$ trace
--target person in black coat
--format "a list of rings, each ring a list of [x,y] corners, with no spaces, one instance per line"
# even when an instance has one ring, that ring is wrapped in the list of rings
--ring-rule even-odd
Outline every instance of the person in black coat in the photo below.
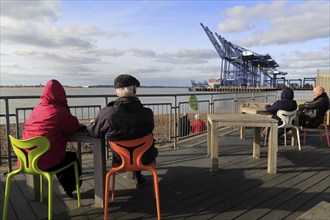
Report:
[[[294,92],[291,88],[287,87],[284,87],[281,93],[281,98],[282,99],[278,100],[271,105],[266,105],[265,107],[267,111],[273,114],[272,118],[278,120],[278,125],[280,125],[282,124],[281,119],[277,116],[277,112],[278,110],[293,111],[297,109],[297,104],[295,100],[294,99]],[[283,135],[284,133],[284,129],[279,129],[278,131],[278,135],[279,137]],[[291,129],[285,129],[288,131]]]
[[[188,114],[186,113],[184,113],[182,117],[179,118],[178,129],[178,133],[179,137],[183,137],[189,135],[190,131],[190,126],[191,128],[189,117],[188,119]]]
[[[309,102],[305,102],[305,103],[299,106],[299,111],[300,115],[299,120],[299,125],[304,127],[307,128],[314,128],[318,126],[323,123],[325,116],[326,113],[329,109],[329,98],[325,91],[323,87],[319,86],[318,86],[313,89],[313,96],[315,96],[314,100]]]
[[[107,106],[100,110],[95,120],[88,129],[89,135],[93,137],[103,137],[106,141],[129,140],[143,137],[149,134],[152,134],[154,127],[154,118],[153,111],[149,108],[144,107],[136,95],[136,87],[140,86],[140,82],[135,77],[125,74],[121,74],[114,81],[115,90],[118,97],[117,99],[107,104]],[[158,150],[153,144],[143,155],[141,160],[143,164],[148,164],[155,160],[158,154]],[[140,171],[136,171],[135,173],[137,181],[136,187],[139,188],[143,187],[145,180]],[[120,164],[122,163],[120,155],[111,149],[113,156],[113,163]]]

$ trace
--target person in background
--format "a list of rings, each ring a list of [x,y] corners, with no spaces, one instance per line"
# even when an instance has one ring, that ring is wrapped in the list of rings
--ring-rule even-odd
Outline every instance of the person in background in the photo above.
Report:
[[[140,101],[136,96],[136,90],[140,83],[136,78],[130,75],[125,74],[117,76],[114,81],[115,92],[118,97],[117,99],[107,104],[107,106],[100,110],[94,122],[88,128],[89,135],[93,137],[103,137],[107,141],[129,140],[143,137],[149,134],[152,134],[154,127],[154,118],[152,110],[143,106]],[[158,151],[154,144],[142,155],[142,164],[148,164],[154,161],[158,154]],[[140,171],[136,171],[135,174],[137,180],[136,187],[141,189],[146,181]],[[120,164],[122,163],[120,155],[111,149],[113,156],[113,163]]]
[[[299,105],[299,125],[306,128],[314,128],[318,126],[323,123],[325,116],[326,113],[329,109],[329,98],[325,91],[324,92],[324,88],[320,86],[316,86],[313,90],[313,96],[315,97],[312,101]]]
[[[183,137],[189,135],[190,131],[190,121],[188,117],[188,115],[189,114],[185,113],[179,118],[178,129],[178,133],[179,137]]]
[[[297,110],[297,103],[294,99],[294,92],[291,88],[287,87],[286,87],[282,89],[281,95],[281,99],[279,100],[278,100],[271,105],[266,105],[265,108],[267,111],[273,114],[272,118],[278,120],[278,125],[280,125],[282,124],[281,120],[277,115],[277,111],[279,110],[292,111]],[[278,135],[279,137],[283,135],[284,133],[284,128],[283,130],[282,128],[278,130]],[[289,128],[285,130],[288,132],[291,129]]]
[[[54,171],[74,161],[79,162],[76,153],[66,151],[67,143],[67,135],[74,133],[79,129],[80,124],[77,118],[71,114],[67,101],[65,90],[57,80],[53,79],[48,81],[41,95],[41,102],[34,108],[24,126],[23,131],[22,139],[28,139],[37,136],[44,136],[48,138],[51,144],[50,149],[39,159],[38,164],[39,168],[46,171]],[[72,192],[76,190],[76,184],[75,180],[74,167],[70,165],[70,167],[60,172],[56,175],[65,192],[69,197],[73,198]],[[82,172],[80,165],[78,166],[79,172],[80,177]],[[80,185],[82,184],[82,180],[80,180]]]
[[[202,132],[208,129],[207,128],[207,127],[205,123],[200,119],[200,115],[199,114],[195,114],[195,120],[192,124],[191,126],[191,130],[193,134],[197,134]]]

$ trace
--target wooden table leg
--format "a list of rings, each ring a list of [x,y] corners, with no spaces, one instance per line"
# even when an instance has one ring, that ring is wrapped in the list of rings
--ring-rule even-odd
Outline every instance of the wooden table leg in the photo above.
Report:
[[[104,198],[105,178],[106,173],[105,162],[105,156],[106,158],[105,151],[105,143],[103,140],[99,139],[95,144],[95,142],[93,143],[94,149],[94,155],[93,153],[94,159],[94,187],[95,193],[94,197],[95,201],[95,207],[98,207],[103,208],[104,206]]]
[[[211,126],[211,171],[218,171],[219,167],[218,166],[218,131],[218,123],[212,123]]]
[[[40,188],[39,175],[26,175],[27,191],[27,198],[30,200],[39,200],[40,198],[40,194],[39,190]]]
[[[240,127],[240,139],[245,139],[246,135],[246,127]]]
[[[253,158],[258,159],[260,158],[260,132],[261,128],[259,127],[255,127],[254,129],[254,133],[253,150]]]
[[[270,133],[268,141],[268,161],[267,172],[271,174],[276,174],[277,170],[277,160],[278,142],[278,135],[277,124],[275,123],[273,123],[270,130]]]

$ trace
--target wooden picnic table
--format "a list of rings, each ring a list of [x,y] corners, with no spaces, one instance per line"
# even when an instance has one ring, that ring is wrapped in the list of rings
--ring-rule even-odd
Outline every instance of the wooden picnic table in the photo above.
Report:
[[[270,127],[270,135],[268,141],[268,161],[267,172],[274,175],[277,171],[277,151],[278,147],[277,128],[278,124],[277,120],[271,118],[263,115],[255,114],[207,114],[207,141],[208,139],[207,148],[207,155],[211,157],[211,171],[218,171],[219,157],[218,153],[219,149],[219,141],[218,128],[219,126],[242,127],[254,127],[253,153],[253,158],[260,159],[260,128],[266,127]]]

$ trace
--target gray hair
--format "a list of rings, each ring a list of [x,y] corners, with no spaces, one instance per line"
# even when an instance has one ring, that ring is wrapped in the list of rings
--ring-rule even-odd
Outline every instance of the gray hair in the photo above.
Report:
[[[116,88],[115,91],[116,91],[116,95],[119,97],[122,97],[135,96],[136,92],[136,90],[135,85],[131,86],[119,88]]]

